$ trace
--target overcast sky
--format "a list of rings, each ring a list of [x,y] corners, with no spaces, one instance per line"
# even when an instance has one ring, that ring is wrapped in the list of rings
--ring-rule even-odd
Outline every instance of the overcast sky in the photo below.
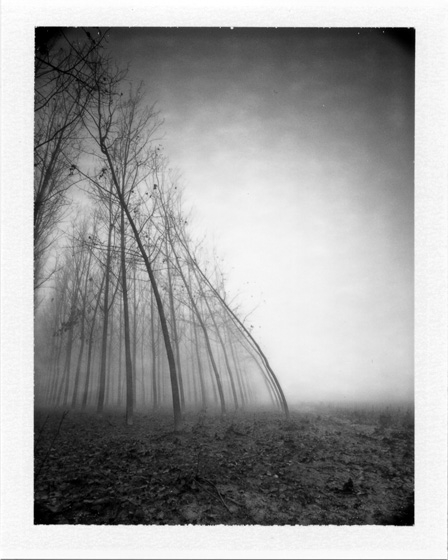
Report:
[[[195,231],[207,233],[207,240],[222,255],[230,293],[239,293],[246,312],[259,304],[251,318],[255,333],[291,401],[303,399],[407,398],[413,395],[413,211],[414,57],[406,36],[389,30],[337,29],[198,29],[114,28],[109,33],[109,49],[118,62],[130,63],[130,78],[135,82],[143,80],[149,92],[148,102],[156,102],[165,121],[163,145],[173,167],[181,170],[187,207],[194,207]]]

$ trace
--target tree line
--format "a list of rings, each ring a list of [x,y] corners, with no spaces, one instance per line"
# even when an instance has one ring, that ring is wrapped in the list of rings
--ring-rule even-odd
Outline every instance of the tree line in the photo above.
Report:
[[[93,408],[101,414],[107,406],[125,407],[127,424],[132,424],[135,408],[172,408],[176,430],[182,425],[183,412],[192,409],[218,408],[222,414],[267,400],[288,414],[288,408],[280,383],[248,326],[228,299],[224,276],[216,261],[210,262],[203,247],[191,237],[182,202],[182,189],[156,137],[163,122],[154,105],[147,106],[144,88],[127,82],[127,73],[106,55],[107,32],[97,30],[95,34],[85,31],[84,41],[70,41],[62,30],[57,41],[36,35],[35,96],[34,276],[36,317],[36,400],[47,405]],[[72,209],[71,191],[77,184],[89,202],[63,229],[64,218]],[[42,303],[42,285],[52,286]]]

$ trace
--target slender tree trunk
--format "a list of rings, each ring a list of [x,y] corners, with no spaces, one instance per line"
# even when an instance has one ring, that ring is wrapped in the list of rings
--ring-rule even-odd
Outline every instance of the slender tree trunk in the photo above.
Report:
[[[132,349],[133,378],[133,408],[135,409],[136,405],[137,377],[137,311],[136,288],[136,264],[134,261],[133,274],[133,326]]]
[[[194,342],[194,347],[195,347],[199,376],[201,392],[201,397],[202,409],[205,410],[207,406],[207,400],[206,393],[202,363],[200,355],[200,351],[197,330],[196,323],[193,315],[193,311],[191,309],[191,321],[193,326]]]
[[[59,330],[59,326],[61,322],[61,318],[64,308],[65,293],[67,286],[67,276],[65,275],[63,279],[55,314],[55,318],[53,326],[53,350],[54,352],[51,364],[51,376],[49,384],[48,397],[48,402],[49,404],[53,402],[55,398],[59,375],[60,359],[62,348],[62,334]]]
[[[109,294],[110,278],[111,256],[111,246],[113,225],[112,218],[112,198],[110,198],[109,207],[109,218],[110,222],[109,226],[107,252],[105,274],[105,286],[103,307],[104,309],[103,330],[102,334],[101,357],[99,388],[97,409],[97,413],[101,415],[103,413],[105,396],[106,364],[107,352],[108,325],[109,317]]]
[[[123,192],[121,191],[120,184],[116,175],[113,163],[107,147],[102,141],[101,143],[101,149],[104,155],[106,156],[116,190],[121,206],[125,213],[134,235],[135,240],[143,259],[153,290],[158,312],[166,350],[169,367],[172,392],[174,421],[175,430],[180,429],[182,422],[182,418],[175,360],[167,324],[165,313],[155,277],[152,268],[149,258],[145,250],[137,228],[126,203]]]
[[[131,353],[130,330],[128,295],[125,250],[125,231],[124,212],[122,207],[121,212],[121,269],[123,300],[124,327],[125,349],[126,377],[126,385],[127,389],[126,394],[126,422],[129,426],[133,424],[133,413],[134,397],[132,363]]]
[[[195,341],[191,340],[190,351],[190,378],[192,381],[192,401],[193,409],[196,410],[198,404],[201,399],[201,395],[199,395],[200,387],[198,389],[198,384],[197,377],[195,371],[195,359],[194,346],[194,342]]]
[[[166,252],[166,260],[168,284],[169,304],[171,313],[172,337],[175,351],[177,370],[179,387],[181,406],[182,411],[185,407],[185,399],[181,366],[180,358],[179,343],[177,327],[176,314],[174,302],[172,281],[171,272],[170,259],[168,253],[168,234],[166,234],[165,242]]]
[[[51,356],[48,369],[48,376],[45,388],[45,395],[44,400],[45,404],[50,404],[50,398],[52,385],[54,381],[54,367],[57,354],[57,344],[53,338],[52,345]]]
[[[71,313],[69,320],[70,322],[68,338],[66,358],[64,370],[64,380],[65,386],[64,391],[63,406],[66,407],[67,406],[70,382],[71,362],[74,334],[74,326],[75,316],[77,305],[77,287],[75,287],[75,291],[74,300]]]
[[[254,362],[262,375],[264,381],[271,399],[274,406],[277,405],[282,410],[282,405],[281,396],[277,388],[272,379],[267,372],[262,366],[254,350],[250,345],[248,341],[243,342],[241,339],[240,343],[247,352],[251,357]]]
[[[65,382],[66,382],[66,377],[67,377],[65,369],[64,369],[62,373],[62,375],[58,384],[57,394],[55,400],[55,405],[57,406],[61,406],[61,400]]]
[[[220,403],[220,402],[217,389],[216,379],[213,373],[213,368],[211,359],[210,354],[206,349],[205,353],[207,358],[208,366],[210,374],[209,379],[210,384],[213,396],[213,402],[216,407],[218,407]]]
[[[153,292],[151,289],[150,304],[150,310],[151,318],[150,316],[151,326],[151,344],[152,369],[151,367],[152,375],[152,389],[153,407],[154,411],[158,409],[159,404],[158,399],[157,369],[156,360],[156,345],[155,326],[154,315]]]
[[[163,371],[163,365],[162,361],[160,336],[160,332],[158,329],[157,334],[157,363],[156,370],[157,381],[156,385],[157,391],[157,407],[160,408],[163,404],[163,378],[164,380]]]
[[[142,317],[141,339],[140,352],[141,374],[142,390],[142,394],[141,405],[144,410],[146,405],[146,401],[145,390],[146,390],[145,383],[144,374],[145,370],[144,365],[144,342],[145,336],[144,321],[144,317]]]
[[[85,381],[81,409],[85,409],[87,402],[90,381],[91,369],[92,353],[94,341],[94,335],[96,320],[97,313],[99,306],[102,292],[104,284],[106,277],[107,271],[105,271],[101,283],[98,293],[92,318],[92,322],[89,335],[88,350]]]
[[[62,404],[61,401],[63,393],[64,388],[66,384],[67,377],[66,364],[67,360],[68,342],[68,338],[65,347],[65,359],[64,366],[62,370],[62,374],[58,382],[57,390],[57,394],[55,400],[55,404],[56,406],[60,406]]]
[[[85,380],[84,384],[84,388],[81,406],[83,410],[86,408],[89,391],[90,379],[91,373],[91,369],[93,350],[93,337],[94,323],[91,329],[91,333],[89,339],[87,360]]]
[[[227,324],[225,324],[225,331],[226,335],[227,343],[230,349],[233,362],[235,367],[236,377],[241,397],[242,406],[244,409],[247,403],[245,394],[243,388],[242,381],[241,377],[242,377],[241,371],[236,357],[233,342]]]
[[[235,409],[238,410],[239,406],[233,375],[232,369],[231,369],[224,342],[221,335],[213,313],[206,297],[199,283],[199,279],[197,279],[198,285],[204,301],[209,312],[211,318],[219,341],[223,354],[225,363],[229,376],[233,398],[234,399]]]
[[[80,344],[79,352],[74,384],[72,402],[71,404],[72,408],[75,408],[77,404],[78,389],[79,385],[80,374],[85,343],[85,327],[84,320],[82,319],[80,339],[81,339]]]
[[[90,251],[89,256],[86,273],[85,274],[84,288],[82,296],[81,330],[80,336],[81,342],[79,351],[77,367],[76,371],[74,388],[73,392],[72,405],[73,409],[77,405],[78,391],[82,361],[85,343],[85,319],[86,315],[87,293],[88,286],[92,255],[92,251]]]
[[[114,324],[114,310],[113,305],[110,310],[109,318],[110,328],[107,364],[106,370],[107,372],[106,378],[105,405],[107,409],[111,401],[111,395],[113,388],[113,377],[112,358],[113,346]]]
[[[224,416],[226,413],[226,409],[225,400],[220,377],[213,354],[206,326],[202,318],[197,305],[195,301],[190,287],[182,271],[177,254],[174,249],[173,245],[171,245],[179,273],[185,286],[193,308],[205,338],[206,346],[215,376],[220,400],[221,412]]]
[[[57,356],[55,365],[54,374],[54,380],[50,396],[50,402],[56,405],[57,401],[57,390],[60,379],[60,364],[62,352],[63,344],[63,337],[62,332],[58,339],[59,339]]]
[[[120,301],[119,312],[119,346],[118,369],[118,384],[117,401],[117,405],[121,407],[122,399],[123,372],[122,363],[122,346],[123,344],[122,325],[123,320],[122,315],[122,305],[123,307],[122,301]]]
[[[244,334],[261,358],[269,376],[271,377],[272,381],[275,386],[281,401],[281,406],[287,418],[289,417],[289,409],[281,386],[266,357],[257,342],[248,330],[236,315],[230,308],[226,302],[212,284],[192,256],[190,250],[182,232],[180,232],[173,219],[173,225],[176,229],[177,237],[189,258],[191,265],[197,270],[199,274],[210,288],[241,333]]]
[[[287,418],[289,418],[289,409],[282,389],[266,357],[258,344],[248,330],[227,304],[192,258],[189,252],[190,261],[202,277],[203,277],[207,284],[220,301],[232,320],[241,332],[245,334],[245,335],[261,358],[269,376],[270,376],[278,394],[281,402],[281,406]]]

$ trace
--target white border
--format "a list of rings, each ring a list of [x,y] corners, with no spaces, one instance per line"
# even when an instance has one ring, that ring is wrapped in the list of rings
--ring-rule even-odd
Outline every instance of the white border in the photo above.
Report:
[[[30,2],[3,0],[1,7],[1,269],[2,458],[1,558],[427,558],[446,558],[446,421],[447,329],[447,123],[447,11],[443,4],[427,2],[420,8],[404,3],[314,3],[306,4],[290,1],[249,2],[232,0],[225,3],[156,1],[147,2],[125,1]],[[32,506],[33,487],[32,474],[33,351],[32,344],[33,313],[32,274],[32,126],[33,29],[38,25],[98,25],[103,26],[210,26],[413,27],[417,28],[416,201],[416,367],[417,443],[416,470],[417,484],[415,527],[218,527],[49,527],[33,525]]]

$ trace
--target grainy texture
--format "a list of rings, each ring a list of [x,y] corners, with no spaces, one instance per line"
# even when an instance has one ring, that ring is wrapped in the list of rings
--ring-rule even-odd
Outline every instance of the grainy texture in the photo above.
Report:
[[[134,427],[127,427],[121,415],[96,416],[71,412],[65,417],[51,449],[63,412],[36,412],[35,472],[41,471],[35,481],[35,524],[154,524],[183,525],[187,524],[328,525],[412,525],[414,521],[414,433],[412,412],[404,409],[352,409],[321,407],[293,413],[289,422],[278,414],[269,412],[239,413],[224,418],[208,415],[186,415],[182,432],[173,432],[171,414],[136,415]]]

